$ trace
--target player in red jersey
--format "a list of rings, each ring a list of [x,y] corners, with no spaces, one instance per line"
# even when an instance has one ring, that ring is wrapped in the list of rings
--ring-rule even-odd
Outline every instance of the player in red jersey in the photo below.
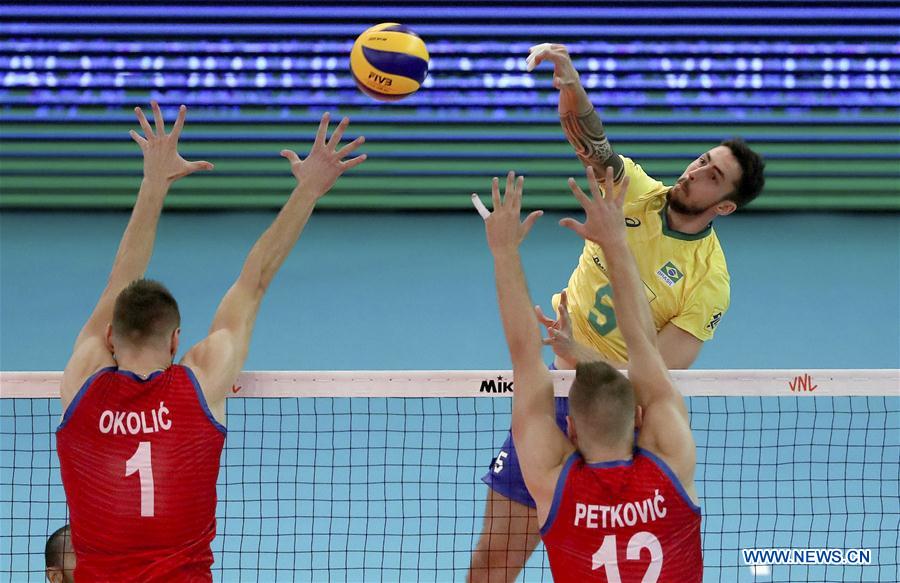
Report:
[[[539,523],[555,581],[658,582],[692,583],[702,580],[700,514],[694,482],[696,452],[684,399],[672,383],[656,345],[656,333],[634,258],[627,246],[622,206],[629,179],[622,180],[617,195],[602,196],[591,168],[586,169],[593,198],[588,198],[570,178],[570,186],[587,213],[585,224],[566,218],[560,223],[601,246],[607,258],[617,318],[629,352],[628,379],[604,362],[579,363],[569,394],[568,439],[555,422],[553,380],[541,357],[542,340],[519,257],[519,245],[541,212],[532,213],[520,224],[522,179],[509,174],[502,202],[496,178],[492,187],[494,212],[485,219],[488,242],[493,255],[500,311],[514,370],[512,432],[520,451],[520,463],[527,486],[536,503]],[[612,169],[608,170],[605,184],[613,185]],[[636,448],[633,428],[640,427]]]
[[[178,348],[180,317],[176,301],[160,283],[142,279],[151,255],[159,216],[170,185],[179,178],[213,167],[208,162],[187,162],[176,151],[185,116],[183,105],[171,134],[166,134],[160,108],[153,102],[156,126],[155,133],[139,108],[135,109],[145,136],[130,132],[144,153],[144,179],[105,288],[98,303],[78,337],[61,382],[63,418],[57,432],[57,447],[70,513],[73,546],[76,554],[75,581],[157,582],[210,581],[213,559],[210,544],[215,535],[216,482],[225,434],[225,399],[245,360],[255,319],[265,291],[297,240],[316,203],[344,172],[365,160],[365,155],[343,160],[365,140],[361,137],[336,151],[349,120],[345,118],[326,142],[329,114],[323,115],[314,144],[304,161],[290,150],[282,150],[298,183],[278,216],[252,248],[235,283],[227,292],[216,311],[208,336],[188,351],[178,366],[172,363]]]

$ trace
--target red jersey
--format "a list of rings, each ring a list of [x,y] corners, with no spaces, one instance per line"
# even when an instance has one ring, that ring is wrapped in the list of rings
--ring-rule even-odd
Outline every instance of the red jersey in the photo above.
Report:
[[[549,515],[541,531],[554,580],[559,582],[656,583],[699,583],[702,579],[702,561],[700,531],[701,509],[693,503],[670,468],[651,452],[638,448],[632,460],[587,464],[577,451],[566,462],[558,480]]]
[[[73,545],[76,555],[75,581],[156,582],[211,581],[212,552],[210,546],[215,534],[216,484],[226,429],[212,416],[196,378],[190,369],[175,364],[164,371],[155,372],[146,379],[114,367],[102,369],[87,380],[68,407],[56,433],[62,480],[68,501]]]

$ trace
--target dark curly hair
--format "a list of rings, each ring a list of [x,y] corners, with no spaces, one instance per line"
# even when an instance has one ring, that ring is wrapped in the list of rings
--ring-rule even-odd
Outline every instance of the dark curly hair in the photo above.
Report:
[[[734,201],[738,208],[745,206],[755,199],[763,190],[765,183],[764,173],[765,163],[762,157],[750,148],[742,138],[733,138],[720,143],[729,148],[741,167],[741,176],[736,190],[725,198]]]

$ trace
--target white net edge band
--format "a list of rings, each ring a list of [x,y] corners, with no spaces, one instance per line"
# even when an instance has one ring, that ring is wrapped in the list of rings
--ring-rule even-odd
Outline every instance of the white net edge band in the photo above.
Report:
[[[507,370],[396,370],[392,371],[246,371],[240,375],[229,396],[234,397],[473,397],[490,395],[509,398],[513,393],[512,372]],[[713,369],[670,371],[676,386],[686,397],[697,396],[900,396],[900,369]],[[0,398],[54,398],[59,396],[59,384],[63,373],[55,371],[35,372],[0,371]],[[552,371],[556,396],[566,396],[574,376],[574,371]]]

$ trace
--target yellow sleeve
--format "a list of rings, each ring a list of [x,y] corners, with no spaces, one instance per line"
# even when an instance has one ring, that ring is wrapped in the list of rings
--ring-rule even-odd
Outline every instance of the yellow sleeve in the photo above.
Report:
[[[724,270],[718,270],[707,274],[694,289],[688,291],[688,300],[679,314],[670,321],[674,324],[702,341],[710,340],[713,336],[716,328],[728,309],[730,301],[730,287],[728,273]]]
[[[651,177],[643,170],[641,166],[628,157],[621,156],[624,163],[624,169],[625,173],[630,179],[629,187],[625,197],[625,203],[632,202],[650,196],[655,196],[669,189],[661,182]]]

